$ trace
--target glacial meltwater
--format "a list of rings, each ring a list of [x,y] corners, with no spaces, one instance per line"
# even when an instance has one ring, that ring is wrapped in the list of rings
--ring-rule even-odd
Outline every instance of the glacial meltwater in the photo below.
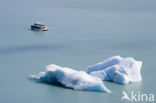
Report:
[[[132,101],[131,93],[136,94],[137,99],[143,100],[139,96],[146,94],[150,100],[151,94],[155,96],[156,94],[156,66],[155,68],[156,60],[156,0],[76,0],[4,0],[0,0],[0,75],[0,103],[116,103]],[[124,85],[115,83],[111,81],[97,81],[99,87],[107,87],[112,93],[108,93],[95,91],[80,91],[65,87],[60,85],[56,85],[36,82],[29,80],[28,77],[31,74],[36,74],[42,71],[46,71],[45,66],[52,64],[56,64],[60,66],[72,68],[76,71],[87,71],[88,67],[105,60],[115,55],[119,55],[122,57],[130,57],[143,62],[141,70],[142,81],[138,80],[138,82],[130,83]],[[44,23],[49,27],[49,31],[34,31],[30,30],[30,25],[38,21]],[[120,99],[127,94],[129,99]],[[80,73],[78,80],[83,81]],[[84,75],[89,76],[83,72]],[[143,101],[145,103],[150,101]]]

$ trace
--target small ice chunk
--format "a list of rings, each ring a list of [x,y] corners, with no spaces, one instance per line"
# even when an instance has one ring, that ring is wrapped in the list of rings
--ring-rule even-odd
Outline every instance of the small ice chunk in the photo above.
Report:
[[[96,77],[94,77],[83,71],[77,71],[66,67],[62,67],[52,64],[47,66],[46,67],[46,72],[42,72],[36,75],[31,75],[30,74],[29,79],[34,80],[39,82],[50,83],[61,83],[63,86],[75,89],[76,90],[80,90],[93,91],[110,92],[110,90],[105,87],[101,79]]]
[[[123,58],[119,56],[114,56],[110,58],[109,59],[104,61],[105,62],[98,63],[90,67],[89,67],[87,72],[92,75],[96,77],[98,77],[102,79],[102,80],[106,80],[111,81],[122,84],[127,84],[131,82],[137,82],[142,80],[141,73],[140,73],[142,65],[142,62],[140,61],[135,60],[131,57]]]

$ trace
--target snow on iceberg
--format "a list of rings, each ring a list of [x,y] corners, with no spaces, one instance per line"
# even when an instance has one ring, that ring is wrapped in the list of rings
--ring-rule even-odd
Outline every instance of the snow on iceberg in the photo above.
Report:
[[[140,61],[135,60],[132,58],[131,57],[123,58],[119,56],[114,56],[110,58],[109,59],[104,61],[105,62],[98,63],[88,68],[88,69],[87,73],[91,74],[93,76],[101,78],[102,80],[106,80],[115,82],[121,84],[127,84],[133,82],[137,82],[142,80],[141,73],[140,73],[142,65],[142,62]]]
[[[36,75],[31,75],[30,74],[29,79],[34,80],[39,82],[50,83],[61,83],[63,86],[75,89],[76,90],[80,90],[93,91],[110,92],[110,90],[105,87],[101,79],[96,77],[94,77],[83,71],[77,71],[66,67],[62,67],[52,64],[47,66],[46,67],[46,72],[42,72]]]

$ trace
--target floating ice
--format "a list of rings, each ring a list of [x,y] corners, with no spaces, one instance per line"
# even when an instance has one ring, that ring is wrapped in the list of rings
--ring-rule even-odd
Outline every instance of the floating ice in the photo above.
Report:
[[[92,91],[96,91],[109,92],[111,91],[107,89],[104,85],[101,79],[96,77],[94,77],[83,71],[77,71],[66,67],[62,67],[52,64],[47,66],[46,67],[46,72],[42,72],[37,75],[31,75],[30,74],[29,79],[39,81],[37,82],[52,83],[61,83],[63,86],[75,89],[76,90],[81,90]]]
[[[107,60],[105,60],[105,61],[94,65],[90,67],[89,67],[87,72],[93,76],[101,78],[102,80],[106,80],[111,81],[122,84],[127,84],[131,82],[137,82],[142,80],[141,74],[140,71],[142,66],[142,62],[141,61],[137,61],[130,57],[124,58],[123,58],[119,56],[114,56],[112,57]]]

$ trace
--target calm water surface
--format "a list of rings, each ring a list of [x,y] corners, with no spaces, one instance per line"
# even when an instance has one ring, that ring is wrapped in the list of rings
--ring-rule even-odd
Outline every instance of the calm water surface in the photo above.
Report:
[[[120,103],[123,90],[129,93],[132,91],[146,93],[152,93],[156,95],[156,70],[155,66],[156,62],[156,0],[82,0],[75,1],[71,0],[0,0],[0,74],[0,103],[63,103],[116,103],[114,102]],[[113,93],[105,93],[82,91],[77,91],[52,85],[36,83],[27,79],[28,74],[36,74],[44,70],[44,66],[52,63],[57,65],[70,67],[79,70],[87,70],[88,66],[104,60],[115,55],[120,55],[124,57],[130,56],[135,58],[135,59],[143,61],[142,73],[143,81],[141,82],[125,85],[120,85],[109,82],[103,82]],[[36,21],[40,21],[47,24],[49,26],[50,30],[46,32],[36,32],[29,30],[29,26]]]

